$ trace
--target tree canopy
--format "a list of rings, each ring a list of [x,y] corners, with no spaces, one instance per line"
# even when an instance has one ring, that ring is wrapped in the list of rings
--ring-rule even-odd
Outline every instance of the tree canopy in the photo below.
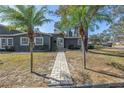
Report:
[[[47,8],[48,7],[42,7],[39,9],[38,9],[34,6],[26,5],[28,6],[24,5],[18,5],[14,6],[0,6],[0,15],[1,13],[0,17],[0,21],[3,21],[9,23],[11,28],[15,27],[24,31],[28,31],[27,28],[28,30],[29,26],[33,29],[35,29],[35,27],[42,26],[44,23],[49,22],[50,22],[50,19],[48,19],[45,17],[45,13],[48,11]]]
[[[60,16],[61,17],[61,21],[59,21],[59,26],[60,24],[62,29],[66,29],[73,28],[73,27],[82,25],[85,31],[87,31],[89,29],[94,30],[94,26],[96,28],[99,28],[98,24],[96,23],[104,21],[108,23],[111,23],[112,21],[112,19],[110,15],[109,14],[110,9],[107,11],[105,10],[109,8],[106,6],[60,6],[60,7],[56,12],[56,14]]]

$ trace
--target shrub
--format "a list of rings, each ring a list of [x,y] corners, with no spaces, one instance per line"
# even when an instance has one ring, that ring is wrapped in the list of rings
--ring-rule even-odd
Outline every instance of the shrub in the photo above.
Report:
[[[5,47],[6,51],[15,51],[15,48],[12,46],[7,46]]]
[[[69,49],[75,50],[76,49],[80,49],[80,46],[69,45],[68,48]]]
[[[90,44],[89,46],[88,44],[88,49],[94,49],[96,47],[92,44]]]
[[[43,44],[42,49],[48,49],[49,46],[48,45],[44,45]]]
[[[94,45],[95,49],[100,49],[105,47],[101,45],[95,45],[95,47]]]
[[[74,49],[74,45],[70,45],[69,44],[68,49]]]

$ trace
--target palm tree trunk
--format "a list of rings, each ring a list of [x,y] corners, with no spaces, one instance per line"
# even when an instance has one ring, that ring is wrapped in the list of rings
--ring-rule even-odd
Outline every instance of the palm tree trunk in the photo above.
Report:
[[[85,43],[85,51],[88,52],[88,31],[84,32],[86,33],[85,36],[84,45]]]
[[[33,53],[34,41],[34,34],[32,26],[29,26],[28,31],[28,35],[30,43],[29,45],[30,49],[30,71],[32,74],[33,70]]]
[[[86,69],[86,63],[87,59],[86,61],[86,56],[85,43],[83,39],[82,40],[81,44],[82,42],[81,46],[82,44],[82,49],[83,61],[83,66],[84,64],[83,69]]]
[[[33,70],[33,42],[30,42],[30,71],[32,74]]]
[[[85,30],[84,29],[82,25],[81,25],[79,29],[79,30],[81,37],[82,40],[81,45],[82,49],[83,61],[83,69],[86,69],[86,60],[87,62],[86,57],[86,46],[87,48],[86,43],[86,37],[85,39],[86,35]]]

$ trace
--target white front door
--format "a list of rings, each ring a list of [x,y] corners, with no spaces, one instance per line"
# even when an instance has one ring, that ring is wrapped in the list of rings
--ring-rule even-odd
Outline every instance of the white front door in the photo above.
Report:
[[[64,47],[64,38],[57,38],[57,48],[59,49],[63,49]]]

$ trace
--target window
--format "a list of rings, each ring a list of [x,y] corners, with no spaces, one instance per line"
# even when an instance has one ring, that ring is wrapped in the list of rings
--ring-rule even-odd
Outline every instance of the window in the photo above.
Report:
[[[13,38],[0,38],[0,48],[3,49],[4,49],[8,46],[13,46]]]
[[[81,45],[81,39],[78,39],[78,45]]]
[[[35,40],[35,45],[43,45],[43,37],[36,37]]]
[[[8,38],[7,41],[7,45],[9,46],[13,46],[13,38]]]
[[[6,38],[2,38],[1,41],[1,48],[3,48],[4,49],[7,45],[7,39]]]
[[[57,38],[57,46],[62,47],[64,46],[64,39],[62,38]]]
[[[21,38],[20,42],[21,41],[20,45],[25,46],[29,45],[29,41],[28,37],[21,37]]]

